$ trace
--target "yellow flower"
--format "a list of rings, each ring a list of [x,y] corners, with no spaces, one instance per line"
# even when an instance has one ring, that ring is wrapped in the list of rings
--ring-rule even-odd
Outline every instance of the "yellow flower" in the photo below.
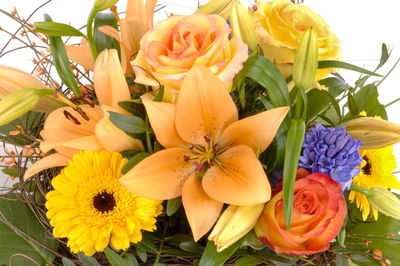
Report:
[[[67,167],[62,170],[60,174],[52,180],[53,191],[47,192],[46,199],[47,216],[50,220],[50,224],[54,227],[53,236],[60,238],[68,238],[68,247],[75,253],[82,251],[89,257],[97,251],[101,251],[110,244],[117,250],[127,249],[131,242],[136,243],[142,240],[141,230],[152,231],[156,229],[155,222],[155,217],[161,213],[162,209],[161,202],[140,197],[127,191],[118,181],[122,175],[121,170],[127,161],[119,153],[82,151],[74,155]]]
[[[293,4],[286,0],[277,0],[266,2],[257,2],[256,5],[257,10],[253,13],[257,38],[265,57],[276,63],[286,78],[292,73],[292,67],[299,42],[303,34],[308,28],[313,27],[316,31],[318,37],[319,55],[318,60],[339,60],[341,56],[339,39],[330,31],[329,27],[321,17],[306,6],[297,4]],[[316,81],[331,73],[332,69],[322,69],[317,71]]]
[[[167,149],[155,153],[142,161],[127,173],[120,181],[130,192],[149,198],[162,200],[175,198],[181,196],[186,215],[196,241],[210,230],[217,219],[224,203],[241,206],[249,206],[265,202],[270,199],[271,189],[265,172],[255,153],[262,152],[269,146],[289,108],[283,107],[272,109],[238,121],[238,111],[229,93],[223,85],[222,81],[207,68],[201,65],[193,68],[184,79],[177,104],[143,100],[151,125],[160,144]]]
[[[367,188],[378,187],[400,189],[400,183],[392,173],[392,171],[396,169],[396,164],[394,155],[392,154],[393,150],[393,146],[386,146],[388,147],[371,150],[360,150],[360,154],[364,159],[362,164],[360,167],[361,169],[360,174],[353,178],[353,184],[359,186]],[[350,201],[352,202],[356,201],[357,207],[362,211],[363,220],[366,220],[368,216],[374,216],[376,221],[378,217],[378,211],[371,206],[366,196],[359,192],[351,191],[349,197]]]
[[[110,121],[108,111],[119,112],[119,113],[128,114],[125,110],[118,106],[118,102],[131,100],[130,92],[121,67],[116,50],[104,50],[98,57],[94,69],[94,89],[100,106],[79,105],[80,111],[75,110],[73,107],[67,107],[59,108],[49,114],[40,133],[43,139],[40,145],[41,149],[45,152],[55,149],[57,153],[47,156],[33,164],[25,173],[24,178],[28,178],[44,169],[57,166],[66,166],[72,155],[80,150],[85,150],[98,151],[104,149],[111,152],[118,152],[130,149],[139,150],[143,150],[143,146],[142,142],[127,135]],[[86,119],[82,112],[86,114]]]

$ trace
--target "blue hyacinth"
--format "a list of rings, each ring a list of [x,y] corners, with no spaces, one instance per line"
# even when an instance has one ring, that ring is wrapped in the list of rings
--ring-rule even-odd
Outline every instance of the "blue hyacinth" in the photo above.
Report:
[[[361,141],[353,140],[350,135],[343,126],[336,128],[326,128],[320,124],[317,123],[315,127],[305,134],[303,145],[303,152],[300,157],[299,166],[306,169],[312,173],[318,172],[329,176],[342,185],[343,190],[350,188],[353,177],[359,174],[360,169],[355,167],[360,166],[363,159],[358,152],[361,145]]]

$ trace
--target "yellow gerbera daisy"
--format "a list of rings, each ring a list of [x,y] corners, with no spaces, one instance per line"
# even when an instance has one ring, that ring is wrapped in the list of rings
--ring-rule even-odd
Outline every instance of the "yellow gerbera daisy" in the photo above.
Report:
[[[361,167],[360,165],[361,171],[357,176],[353,178],[353,184],[356,185],[367,188],[378,187],[400,189],[400,183],[392,173],[396,168],[395,156],[393,154],[393,146],[388,146],[383,148],[370,150],[360,150],[360,155],[364,158]],[[362,212],[363,220],[366,220],[368,216],[373,216],[377,221],[378,217],[378,211],[371,206],[366,196],[358,192],[351,191],[349,197],[350,201],[353,202],[356,200],[356,205]]]
[[[82,251],[89,256],[93,255],[96,251],[101,251],[110,243],[114,248],[119,250],[128,248],[131,242],[135,243],[141,241],[142,237],[141,230],[152,231],[156,229],[155,222],[155,217],[161,213],[162,209],[161,201],[147,199],[128,192],[118,181],[122,177],[121,169],[128,161],[118,153],[112,153],[105,151],[96,152],[88,151],[82,151],[74,155],[68,166],[63,169],[60,174],[52,180],[54,190],[47,193],[46,199],[47,216],[50,220],[50,224],[54,227],[53,236],[61,238],[68,237],[67,244],[74,253]]]

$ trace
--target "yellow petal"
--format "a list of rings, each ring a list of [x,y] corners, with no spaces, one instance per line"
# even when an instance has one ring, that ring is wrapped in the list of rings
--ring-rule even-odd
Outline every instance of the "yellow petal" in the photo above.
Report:
[[[279,127],[290,107],[279,107],[243,119],[235,122],[228,126],[224,131],[221,138],[221,145],[246,145],[252,148],[255,152],[259,150],[262,152],[267,148],[274,138]]]
[[[64,166],[68,165],[68,163],[71,158],[62,155],[57,153],[50,155],[41,159],[37,161],[29,167],[26,171],[24,175],[24,180],[25,180],[38,173],[46,169],[54,167]]]
[[[93,70],[94,66],[94,60],[91,53],[89,46],[87,42],[83,37],[80,46],[68,45],[65,46],[69,60],[71,60],[77,63],[82,66],[87,70]]]
[[[113,49],[109,50],[104,50],[98,57],[95,64],[93,76],[95,93],[101,105],[108,105],[114,107],[118,112],[126,114],[127,112],[118,105],[118,102],[123,101],[129,101],[131,98],[129,89],[119,60],[117,51]]]
[[[146,20],[146,26],[148,27],[147,30],[149,30],[153,28],[153,16],[155,9],[157,1],[158,0],[146,0],[145,6]]]
[[[142,99],[144,106],[145,104],[146,111],[150,121],[151,126],[155,133],[157,139],[162,146],[166,148],[178,147],[187,148],[191,145],[184,141],[178,134],[176,130],[175,123],[175,105],[173,104],[161,102],[157,102],[146,99]]]
[[[194,172],[195,166],[186,162],[184,157],[192,155],[187,150],[179,148],[169,148],[153,154],[143,160],[132,169],[124,176],[120,179],[120,183],[129,191],[140,196],[157,200],[165,200],[175,198],[181,195],[182,191],[182,185],[190,174]]]
[[[260,162],[253,151],[248,146],[240,145],[229,149],[224,152],[216,158],[217,162],[207,170],[203,178],[202,183],[205,192],[211,197],[219,201],[230,204],[242,206],[249,206],[265,202],[269,200],[271,195],[271,188],[267,177]]]
[[[102,109],[104,113],[104,117],[98,122],[95,128],[95,133],[98,140],[101,144],[107,151],[114,152],[119,152],[127,150],[138,150],[143,151],[144,149],[143,145],[141,141],[133,138],[128,135],[120,129],[113,124],[109,119],[110,115],[108,111],[116,112],[116,110],[109,106],[103,105]]]
[[[204,235],[209,231],[216,221],[222,208],[223,203],[215,200],[209,197],[204,191],[201,184],[201,178],[196,175],[197,174],[192,174],[186,181],[183,186],[182,195],[182,201],[188,221],[192,230],[193,235],[196,242]]]
[[[230,124],[238,119],[238,113],[235,105],[224,85],[209,69],[203,66],[199,65],[190,70],[183,82],[178,100],[176,112],[176,127],[179,135],[186,141],[193,144],[205,145],[204,137],[207,135],[217,141],[225,128]]]

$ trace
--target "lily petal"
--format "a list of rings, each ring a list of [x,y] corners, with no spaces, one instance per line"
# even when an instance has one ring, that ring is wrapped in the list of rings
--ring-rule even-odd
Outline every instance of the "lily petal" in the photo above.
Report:
[[[145,6],[146,20],[146,25],[148,30],[153,28],[153,16],[155,9],[157,1],[158,0],[146,0]]]
[[[123,101],[129,101],[131,98],[129,89],[119,60],[117,51],[113,49],[109,50],[104,50],[98,57],[95,64],[93,73],[94,87],[96,95],[99,101],[100,105],[108,105],[114,107],[119,113],[128,114],[125,110],[118,105],[118,102]]]
[[[26,171],[24,175],[24,180],[25,180],[38,173],[46,169],[54,167],[64,166],[68,165],[70,158],[57,153],[50,155],[41,159],[37,161],[29,167]]]
[[[192,154],[185,149],[177,148],[169,148],[153,154],[140,162],[124,176],[120,179],[120,183],[130,192],[143,197],[158,200],[165,200],[174,198],[181,196],[183,184],[186,180],[195,170],[195,166],[186,162],[184,157]]]
[[[193,144],[206,145],[204,137],[208,136],[217,142],[223,130],[230,124],[238,120],[238,112],[236,107],[224,84],[205,66],[199,65],[189,71],[183,82],[178,100],[176,112],[176,127],[179,135],[186,141]]]
[[[87,121],[77,112],[73,108],[69,107],[58,108],[49,114],[44,124],[44,128],[40,133],[43,138],[41,145],[41,149],[45,152],[53,148],[64,154],[72,154],[76,152],[76,149],[70,149],[71,145],[64,146],[64,143],[78,139],[89,137],[92,141],[95,134],[95,129],[96,121],[100,120],[103,116],[103,113],[98,106],[96,109],[86,105],[80,105],[80,107],[84,113],[91,117],[89,121]],[[77,120],[80,124],[76,124],[65,117],[64,112],[67,112]],[[99,149],[101,149],[100,145]]]
[[[252,148],[254,152],[258,151],[263,152],[267,148],[274,138],[279,127],[290,107],[279,107],[243,119],[235,122],[228,126],[224,131],[221,137],[221,145],[246,145]]]
[[[143,103],[146,109],[147,114],[149,118],[150,123],[155,133],[157,139],[162,146],[166,148],[178,147],[187,148],[191,145],[184,141],[178,134],[176,130],[175,123],[175,105],[170,103],[158,102],[142,98]]]
[[[204,191],[201,184],[201,178],[193,173],[186,181],[183,186],[182,197],[182,201],[188,221],[192,230],[193,235],[196,242],[204,235],[209,231],[216,221],[223,207],[223,203],[215,200],[207,195]]]
[[[92,70],[93,70],[94,66],[94,60],[91,53],[89,46],[87,42],[83,37],[80,46],[69,45],[65,45],[65,46],[69,60],[71,60],[75,62],[84,67],[87,71]]]
[[[220,155],[216,157],[217,162],[207,170],[202,180],[202,184],[205,191],[209,196],[219,201],[233,205],[244,206],[249,206],[254,205],[268,201],[271,196],[271,188],[267,177],[260,162],[255,155],[254,151],[247,146],[243,145],[231,147]]]
[[[102,109],[104,113],[104,117],[98,122],[95,128],[95,133],[98,140],[101,144],[107,151],[114,152],[119,152],[127,150],[137,150],[144,151],[144,147],[141,141],[133,138],[128,135],[120,129],[113,124],[109,119],[110,115],[107,111],[116,111],[115,109],[109,106],[103,105]]]

